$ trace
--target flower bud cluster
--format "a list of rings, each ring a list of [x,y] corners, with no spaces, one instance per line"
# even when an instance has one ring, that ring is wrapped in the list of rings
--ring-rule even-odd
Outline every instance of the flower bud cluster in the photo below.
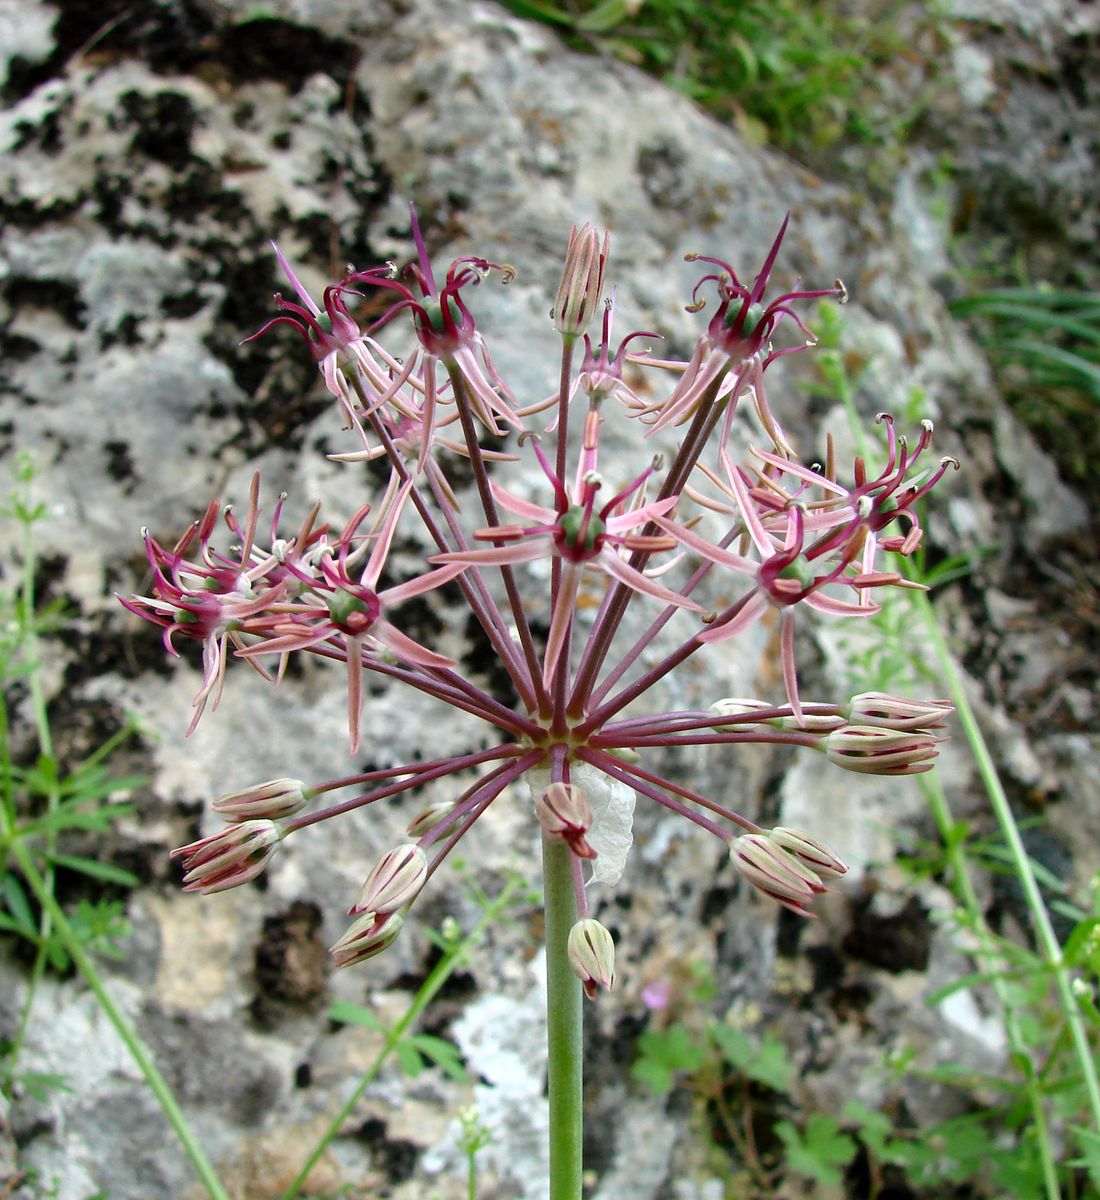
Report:
[[[210,894],[236,887],[257,877],[264,869],[274,854],[284,834],[279,825],[271,820],[245,820],[229,825],[212,835],[171,851],[171,856],[182,858],[185,870],[183,891]]]
[[[847,872],[847,867],[832,850],[816,838],[799,831],[779,827],[766,833],[747,834],[735,839],[730,848],[730,857],[734,866],[745,879],[760,891],[801,916],[810,916],[808,905],[819,895],[826,891],[825,879],[837,879]]]
[[[889,776],[909,775],[926,772],[934,765],[938,744],[942,739],[922,729],[891,729],[873,725],[845,725],[828,733],[822,740],[822,747],[830,762],[851,772]]]

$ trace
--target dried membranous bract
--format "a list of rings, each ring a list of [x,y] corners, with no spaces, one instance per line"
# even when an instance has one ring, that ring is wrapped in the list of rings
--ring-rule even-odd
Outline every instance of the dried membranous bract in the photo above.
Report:
[[[820,297],[844,298],[842,286],[767,296],[787,221],[749,284],[721,259],[692,254],[703,270],[687,306],[702,322],[697,343],[685,362],[654,357],[655,333],[635,332],[613,341],[614,301],[603,297],[610,239],[587,226],[572,233],[551,315],[562,341],[561,386],[550,398],[516,396],[498,372],[469,304],[471,290],[491,279],[508,283],[514,268],[478,257],[461,257],[438,279],[412,213],[416,260],[402,271],[392,263],[348,273],[315,301],[277,250],[294,299],[275,298],[279,313],[255,337],[288,325],[304,338],[337,405],[344,443],[336,454],[358,486],[362,461],[383,460],[382,485],[330,525],[315,505],[297,527],[284,529],[282,496],[262,515],[258,475],[242,513],[214,502],[174,545],[144,535],[153,580],[149,594],[122,601],[131,611],[162,626],[170,653],[188,638],[201,643],[204,672],[191,726],[218,704],[228,664],[238,659],[277,683],[292,655],[308,653],[341,663],[352,753],[363,739],[365,676],[381,677],[493,727],[475,748],[312,784],[279,778],[216,800],[224,829],[181,850],[188,889],[209,893],[254,879],[289,835],[321,820],[451,779],[410,811],[407,843],[389,851],[367,872],[348,933],[332,949],[340,965],[368,959],[393,942],[416,895],[490,804],[525,776],[534,794],[533,828],[570,849],[580,908],[568,956],[590,995],[614,979],[611,937],[586,911],[584,881],[608,853],[625,859],[635,796],[668,808],[722,841],[744,880],[799,914],[846,868],[812,832],[760,828],[719,797],[702,794],[660,773],[670,747],[709,744],[720,754],[745,741],[805,746],[843,769],[894,775],[925,771],[936,754],[949,704],[869,693],[836,704],[810,703],[799,693],[795,623],[813,612],[856,621],[876,612],[883,588],[912,586],[883,562],[884,553],[910,554],[922,538],[917,508],[952,460],[930,462],[931,423],[908,442],[884,414],[881,464],[807,466],[769,405],[764,378],[775,359],[813,343],[799,306]],[[776,622],[782,697],[721,699],[705,710],[654,711],[654,686],[766,617]],[[468,607],[470,623],[511,683],[511,704],[463,673],[460,663],[412,634],[406,606],[442,587]],[[611,421],[637,439],[645,469],[622,472],[602,438]],[[390,554],[396,538],[415,524],[430,549],[411,571]],[[734,413],[756,431],[746,461],[734,457]],[[325,809],[315,802],[340,788],[354,793]],[[498,482],[500,458],[525,489]]]

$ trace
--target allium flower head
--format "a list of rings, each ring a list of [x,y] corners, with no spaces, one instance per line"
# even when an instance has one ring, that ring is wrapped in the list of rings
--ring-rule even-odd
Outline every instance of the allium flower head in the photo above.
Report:
[[[469,290],[495,271],[507,282],[513,269],[476,255],[461,255],[437,275],[413,212],[416,261],[403,273],[391,263],[348,273],[313,301],[282,254],[276,253],[296,295],[262,331],[290,323],[304,338],[339,406],[349,443],[330,454],[358,488],[362,462],[386,459],[378,488],[349,502],[341,524],[321,525],[315,504],[293,536],[280,536],[281,497],[262,533],[256,478],[242,519],[215,501],[174,547],[146,535],[152,594],[125,599],[127,609],[161,627],[169,651],[190,639],[203,647],[204,674],[191,727],[220,694],[228,662],[241,657],[275,683],[296,653],[338,663],[344,676],[351,753],[358,752],[364,722],[364,677],[416,696],[428,713],[421,752],[372,745],[370,769],[319,783],[280,778],[223,797],[214,805],[232,824],[182,849],[188,890],[218,891],[256,877],[283,838],[312,824],[407,795],[414,798],[407,843],[385,853],[368,872],[346,933],[331,947],[337,965],[363,962],[391,945],[418,893],[490,806],[525,779],[536,796],[531,824],[571,885],[569,959],[589,995],[614,981],[614,949],[609,932],[588,911],[589,890],[615,885],[628,861],[636,801],[653,802],[721,842],[737,871],[759,891],[800,915],[847,868],[813,832],[765,828],[661,765],[681,746],[723,755],[751,742],[815,749],[844,770],[902,776],[930,768],[950,705],[867,693],[843,704],[803,702],[798,687],[795,628],[810,615],[845,621],[874,614],[881,588],[911,586],[881,555],[912,552],[922,535],[916,509],[954,461],[927,464],[933,429],[925,422],[912,446],[884,419],[881,470],[861,458],[842,472],[830,443],[825,468],[803,464],[767,402],[764,373],[784,349],[770,343],[781,321],[812,339],[796,305],[843,289],[794,290],[766,299],[787,224],[785,220],[750,286],[719,257],[689,256],[713,267],[694,289],[689,310],[701,312],[713,287],[718,301],[686,360],[655,360],[634,333],[612,349],[613,296],[604,306],[599,345],[586,331],[600,303],[608,262],[609,238],[591,227],[573,231],[552,316],[563,337],[559,387],[550,400],[518,410],[468,306]],[[709,709],[664,709],[653,697],[674,672],[698,672],[712,650],[770,614],[778,622],[778,662],[785,696],[720,701]],[[666,439],[646,470],[626,469],[601,441],[612,421],[638,437]],[[463,635],[497,670],[493,686],[466,670],[451,633],[459,603]],[[732,418],[743,403],[762,443],[741,463],[732,458]],[[379,291],[394,293],[394,304],[364,332],[351,313],[354,296]],[[407,621],[409,601],[447,609],[441,642]],[[435,717],[450,709],[481,727],[466,748],[434,744],[453,728]],[[530,429],[524,419],[554,409],[548,428]],[[486,432],[514,440],[490,451],[480,444]],[[220,522],[237,542],[227,550],[215,545]],[[305,803],[345,789],[349,795],[326,806]],[[635,388],[622,378],[628,361],[642,379]],[[510,460],[508,486],[492,475]]]

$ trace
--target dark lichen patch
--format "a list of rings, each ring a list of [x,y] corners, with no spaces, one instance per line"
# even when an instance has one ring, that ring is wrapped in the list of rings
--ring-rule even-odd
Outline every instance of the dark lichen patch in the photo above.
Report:
[[[308,360],[281,358],[272,362],[261,382],[253,391],[246,393],[246,399],[234,407],[234,415],[239,423],[239,431],[231,440],[232,445],[249,454],[257,454],[270,447],[296,451],[301,449],[306,432],[332,401],[319,385],[314,365]]]
[[[0,330],[0,361],[7,365],[27,361],[34,357],[41,349],[39,343],[32,338],[25,335],[11,332],[7,330]]]
[[[731,910],[736,894],[736,888],[725,885],[717,885],[704,890],[699,902],[699,919],[706,926],[720,920]]]
[[[99,170],[94,176],[91,188],[91,197],[93,204],[92,214],[107,231],[116,235],[121,235],[129,232],[128,226],[122,220],[125,202],[133,193],[132,184],[126,176],[112,173],[106,170]]]
[[[119,97],[120,109],[130,123],[137,126],[130,144],[130,153],[158,161],[175,170],[182,170],[192,160],[191,141],[196,122],[195,109],[189,98],[181,92],[165,89],[151,94],[132,89]]]
[[[225,68],[233,82],[240,84],[266,79],[275,79],[296,93],[313,74],[324,73],[344,85],[351,76],[358,61],[358,51],[349,40],[329,37],[318,29],[275,17],[260,17],[225,27],[217,44],[216,61]]]
[[[511,707],[516,704],[518,698],[512,680],[475,616],[471,612],[466,619],[463,643],[469,647],[462,655],[461,660],[470,677],[478,681],[496,701]]]
[[[319,908],[311,902],[297,901],[284,911],[265,918],[261,937],[254,951],[254,976],[255,992],[250,1007],[251,1016],[262,1028],[270,1028],[286,1017],[299,1013],[316,1011],[328,996],[328,980],[331,969],[328,953],[321,935],[322,915]]]
[[[35,200],[25,197],[14,200],[7,200],[0,198],[0,226],[31,230],[55,223],[63,222],[79,210],[83,202],[82,198],[58,198]]]
[[[198,288],[191,287],[165,296],[160,302],[160,315],[169,319],[184,320],[201,311],[209,301]]]
[[[16,136],[10,151],[16,153],[31,148],[50,155],[58,153],[62,145],[62,120],[64,105],[59,104],[57,108],[51,109],[37,121],[23,119],[16,122],[14,129]]]
[[[354,1135],[370,1149],[373,1165],[384,1174],[391,1184],[398,1184],[407,1181],[414,1173],[421,1148],[415,1143],[406,1139],[391,1139],[386,1136],[387,1124],[382,1118],[372,1117],[364,1121]]]
[[[910,970],[922,971],[927,969],[931,947],[933,928],[928,912],[915,897],[910,897],[903,908],[895,914],[880,916],[871,911],[870,897],[853,904],[852,926],[843,943],[843,950],[852,959],[894,973]]]
[[[475,977],[469,972],[456,970],[448,978],[437,993],[439,1001],[468,1001],[478,994],[479,988]],[[420,971],[406,972],[398,976],[390,986],[415,993],[422,987],[425,981],[441,960],[444,952],[437,946],[431,945],[426,953],[423,967]]]
[[[1065,844],[1045,827],[1032,825],[1021,829],[1021,836],[1028,858],[1041,869],[1040,890],[1050,913],[1050,920],[1059,939],[1064,941],[1074,929],[1075,920],[1056,903],[1062,899],[1061,893],[1052,889],[1045,880],[1072,880],[1074,873],[1073,855]],[[1006,872],[996,874],[993,879],[994,905],[988,916],[992,927],[999,932],[1006,929],[1006,922],[1010,921],[1025,929],[1030,928],[1033,916],[1022,885],[1016,874]],[[1018,812],[1024,807],[1017,802]]]
[[[85,619],[66,633],[66,646],[69,653],[63,676],[66,689],[72,689],[87,680],[113,674],[125,679],[140,678],[145,672],[168,677],[176,668],[176,661],[167,654],[159,632],[120,609],[118,613],[98,613]],[[128,569],[117,585],[124,595],[142,585]]]
[[[86,307],[75,284],[58,278],[36,278],[14,275],[4,283],[2,291],[9,305],[16,310],[20,308],[41,309],[57,313],[73,329],[83,328],[86,317]]]
[[[20,64],[10,75],[3,97],[10,101],[23,98],[45,81],[62,73],[69,62],[77,57],[104,63],[130,57],[142,57],[157,70],[183,72],[191,66],[204,41],[214,29],[209,7],[200,0],[154,0],[138,5],[129,0],[66,0],[60,7],[54,29],[55,50],[45,61],[33,64]]]
[[[189,223],[194,222],[198,214],[230,229],[248,229],[251,224],[250,212],[241,195],[233,189],[225,187],[222,174],[208,163],[197,161],[188,165],[187,170],[170,184],[163,197],[164,211],[174,221]]]
[[[111,440],[104,443],[102,448],[105,461],[106,471],[109,477],[118,483],[126,485],[123,489],[126,494],[130,494],[139,480],[128,443],[118,440]]]
[[[105,351],[115,346],[123,346],[132,347],[140,344],[144,341],[141,318],[135,313],[129,313],[120,318],[113,328],[102,330],[99,335],[99,344],[101,351]]]

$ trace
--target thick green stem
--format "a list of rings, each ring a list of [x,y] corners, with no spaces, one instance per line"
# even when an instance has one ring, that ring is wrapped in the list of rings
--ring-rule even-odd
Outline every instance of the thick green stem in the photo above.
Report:
[[[196,1174],[212,1200],[229,1200],[229,1196],[195,1137],[173,1093],[129,1021],[107,990],[102,977],[76,937],[44,878],[35,865],[29,851],[16,838],[11,844],[11,854],[45,912],[49,914],[53,927],[105,1014],[129,1052],[172,1127]]]
[[[568,935],[577,918],[570,849],[564,842],[543,838],[544,895],[546,938],[550,1185],[550,1200],[580,1200],[582,1172],[582,991],[580,980],[571,970],[567,949]]]

